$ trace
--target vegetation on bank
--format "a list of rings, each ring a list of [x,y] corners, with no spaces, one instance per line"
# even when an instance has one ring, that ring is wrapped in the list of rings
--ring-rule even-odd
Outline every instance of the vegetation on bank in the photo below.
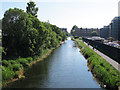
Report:
[[[10,81],[15,79],[18,78],[24,78],[23,74],[25,69],[33,63],[33,62],[38,60],[46,56],[46,52],[47,53],[54,48],[56,48],[59,44],[67,39],[67,33],[63,31],[58,27],[55,25],[53,25],[48,22],[41,22],[37,17],[37,13],[38,9],[33,1],[29,1],[31,2],[27,3],[26,12],[24,12],[24,10],[16,8],[12,9],[11,8],[5,12],[4,16],[2,20],[2,45],[3,49],[2,56],[2,67],[0,64],[0,68],[2,68],[2,84],[4,85]]]
[[[1,66],[2,70],[2,83],[3,87],[4,87],[11,82],[12,82],[21,78],[25,79],[23,78],[25,78],[24,73],[27,68],[33,64],[44,59],[45,58],[51,53],[54,48],[50,49],[47,49],[42,52],[40,56],[29,57],[25,58],[19,58],[15,60],[3,60],[2,63],[2,68]]]
[[[80,51],[85,57],[87,59],[88,65],[90,69],[93,74],[98,80],[99,81],[101,86],[107,88],[111,88],[118,89],[118,88],[120,85],[120,72],[116,69],[108,62],[96,53],[81,41],[79,39],[75,39],[75,40],[77,44],[80,49]]]

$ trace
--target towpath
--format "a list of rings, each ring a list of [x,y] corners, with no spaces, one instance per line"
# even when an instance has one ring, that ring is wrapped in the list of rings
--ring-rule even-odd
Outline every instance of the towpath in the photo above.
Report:
[[[120,64],[111,58],[101,52],[96,49],[94,49],[95,52],[102,57],[107,61],[120,72]],[[89,44],[89,48],[93,49],[94,48],[90,45]],[[87,45],[88,45],[85,41],[84,43]]]

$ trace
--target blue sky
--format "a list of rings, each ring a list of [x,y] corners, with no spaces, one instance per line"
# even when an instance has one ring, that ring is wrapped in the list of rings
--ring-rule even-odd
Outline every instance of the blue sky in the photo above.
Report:
[[[101,28],[105,25],[108,25],[115,16],[118,16],[118,4],[119,0],[33,0],[39,8],[38,17],[41,21],[45,21],[49,20],[51,24],[54,24],[61,28],[68,28],[68,31],[70,31],[73,25],[77,25],[78,27],[89,28]],[[18,8],[22,9],[26,11],[27,2],[29,2],[29,0],[1,0],[0,3],[0,11],[3,11],[1,12],[0,13],[0,18],[2,18],[4,14],[4,12],[10,8]]]

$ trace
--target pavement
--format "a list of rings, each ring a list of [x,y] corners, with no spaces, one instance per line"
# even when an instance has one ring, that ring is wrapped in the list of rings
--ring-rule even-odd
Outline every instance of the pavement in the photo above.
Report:
[[[94,49],[95,52],[102,57],[107,61],[120,72],[120,64],[111,58],[101,52],[96,49]],[[85,42],[84,42],[88,47],[92,49],[94,48],[90,45],[88,46],[89,45]]]

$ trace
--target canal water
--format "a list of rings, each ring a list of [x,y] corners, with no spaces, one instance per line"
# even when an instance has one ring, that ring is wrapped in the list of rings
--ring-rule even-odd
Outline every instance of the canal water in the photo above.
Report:
[[[44,60],[39,62],[38,63],[33,65],[27,70],[25,76],[27,77],[23,80],[19,80],[15,82],[8,85],[8,87],[13,88],[101,88],[98,83],[94,79],[91,72],[89,70],[88,72],[87,61],[82,55],[79,51],[80,51],[78,47],[75,47],[74,41],[70,40],[70,38],[67,39],[69,40],[66,40],[64,44],[63,44],[52,52],[50,56]]]

